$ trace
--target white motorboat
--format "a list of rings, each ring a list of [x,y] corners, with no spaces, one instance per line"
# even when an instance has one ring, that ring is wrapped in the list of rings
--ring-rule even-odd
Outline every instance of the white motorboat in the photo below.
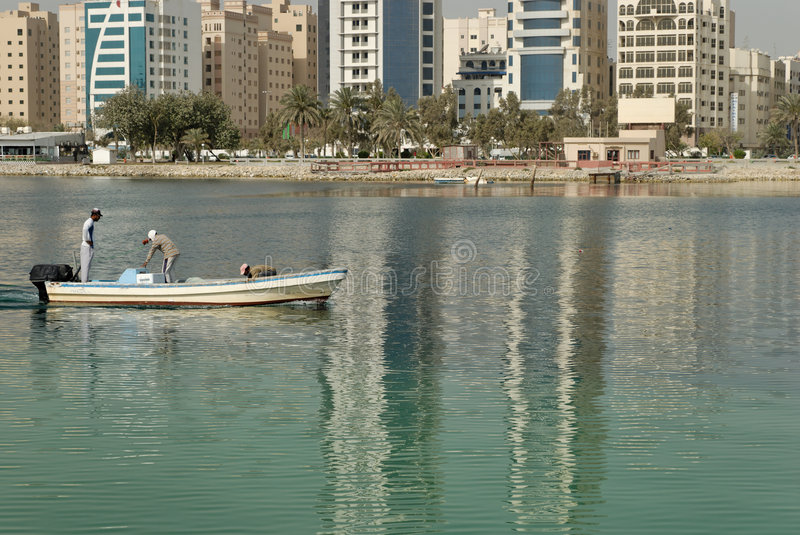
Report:
[[[346,269],[334,269],[280,274],[268,277],[206,280],[192,277],[185,281],[173,283],[156,282],[161,274],[142,274],[139,269],[128,269],[118,281],[91,281],[86,283],[72,282],[71,267],[67,266],[60,275],[52,275],[52,266],[35,266],[31,273],[31,281],[38,287],[40,299],[45,302],[66,304],[178,306],[240,306],[273,304],[297,301],[326,301],[348,273]]]

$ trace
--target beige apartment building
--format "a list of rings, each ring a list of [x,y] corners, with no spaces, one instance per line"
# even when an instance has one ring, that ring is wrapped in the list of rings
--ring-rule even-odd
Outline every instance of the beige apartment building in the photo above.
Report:
[[[730,88],[728,58],[728,49],[734,46],[733,17],[728,0],[619,0],[618,5],[618,23],[617,92],[621,98],[638,92],[646,95],[665,98],[676,98],[691,109],[695,133],[690,142],[695,144],[702,133],[718,127],[730,127]]]
[[[3,116],[24,121],[36,130],[52,130],[60,121],[59,50],[59,29],[56,13],[41,11],[38,4],[25,2],[19,4],[17,10],[0,12],[0,42],[4,44],[0,59],[0,111]]]
[[[271,112],[280,110],[280,100],[291,88],[293,84],[293,72],[292,68],[293,54],[293,37],[289,34],[272,31],[263,31],[258,33],[259,63],[259,117],[262,125],[265,117]]]
[[[491,8],[478,9],[478,18],[443,19],[443,82],[445,86],[457,79],[460,68],[460,57],[466,54],[473,54],[481,52],[498,51],[504,52],[506,48],[506,35],[507,17],[497,17],[495,9]]]
[[[270,30],[271,9],[258,6],[247,6],[245,1],[238,0],[225,2],[223,7],[219,0],[204,0],[201,4],[202,48],[203,59],[202,86],[204,91],[214,92],[230,107],[232,120],[240,129],[244,138],[252,138],[257,134],[261,124],[259,118],[259,56],[258,37],[259,31]]]
[[[60,105],[61,123],[70,131],[81,131],[86,123],[85,55],[84,28],[85,13],[83,4],[62,4],[59,8],[60,50]]]
[[[292,36],[292,51],[293,85],[305,85],[318,92],[318,78],[317,74],[318,54],[318,20],[317,15],[313,13],[311,7],[306,5],[291,5],[288,0],[273,0],[271,5],[273,17],[272,22],[272,30]]]
[[[316,15],[311,14],[309,6],[291,6],[286,0],[277,0],[271,5],[252,5],[243,0],[202,0],[201,7],[203,54],[203,89],[217,94],[231,109],[232,120],[239,126],[244,138],[252,138],[257,135],[268,112],[278,110],[280,98],[294,85],[305,84],[317,91],[316,38]]]
[[[761,51],[730,48],[730,88],[731,130],[738,132],[742,135],[741,144],[745,149],[752,149],[760,147],[759,134],[769,123],[771,106],[773,102],[773,89],[772,66],[770,57]]]

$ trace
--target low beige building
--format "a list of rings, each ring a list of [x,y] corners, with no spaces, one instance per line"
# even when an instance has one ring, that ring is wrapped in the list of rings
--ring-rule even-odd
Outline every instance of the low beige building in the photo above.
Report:
[[[577,162],[578,166],[589,167],[598,167],[601,163],[614,162],[630,163],[658,161],[665,158],[666,148],[664,130],[629,130],[620,132],[618,137],[610,138],[564,138],[564,145],[565,159],[570,162]]]
[[[41,11],[37,3],[21,2],[16,10],[0,12],[0,41],[4,46],[3,60],[0,64],[0,111],[4,117],[14,118],[25,122],[37,130],[51,129],[60,122],[59,47],[59,28],[56,13]]]
[[[618,122],[620,130],[617,138],[564,138],[564,150],[566,160],[584,167],[596,167],[608,162],[618,162],[629,163],[659,161],[664,159],[666,155],[665,126],[675,121],[676,107],[676,99],[660,98],[619,99],[618,106]]]

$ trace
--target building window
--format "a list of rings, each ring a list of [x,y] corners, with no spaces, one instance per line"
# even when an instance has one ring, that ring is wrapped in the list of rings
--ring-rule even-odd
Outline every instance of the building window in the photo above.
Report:
[[[591,160],[591,151],[589,150],[578,150],[578,160],[581,161],[587,161]]]
[[[640,156],[640,150],[628,150],[627,153],[627,160],[639,160]]]

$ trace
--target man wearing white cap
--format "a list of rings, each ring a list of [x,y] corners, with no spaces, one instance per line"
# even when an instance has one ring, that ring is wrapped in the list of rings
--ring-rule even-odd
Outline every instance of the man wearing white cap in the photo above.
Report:
[[[152,244],[147,257],[142,267],[146,267],[156,250],[161,250],[164,257],[162,265],[162,272],[165,276],[165,282],[170,283],[176,281],[173,270],[174,265],[180,253],[178,249],[175,245],[166,235],[158,234],[156,230],[149,230],[147,239],[143,241],[144,245],[151,241]]]
[[[81,275],[81,282],[85,283],[89,281],[89,273],[94,253],[94,225],[102,216],[100,209],[95,208],[91,210],[90,216],[84,223],[82,231],[82,239],[80,251],[81,263],[80,271]]]

